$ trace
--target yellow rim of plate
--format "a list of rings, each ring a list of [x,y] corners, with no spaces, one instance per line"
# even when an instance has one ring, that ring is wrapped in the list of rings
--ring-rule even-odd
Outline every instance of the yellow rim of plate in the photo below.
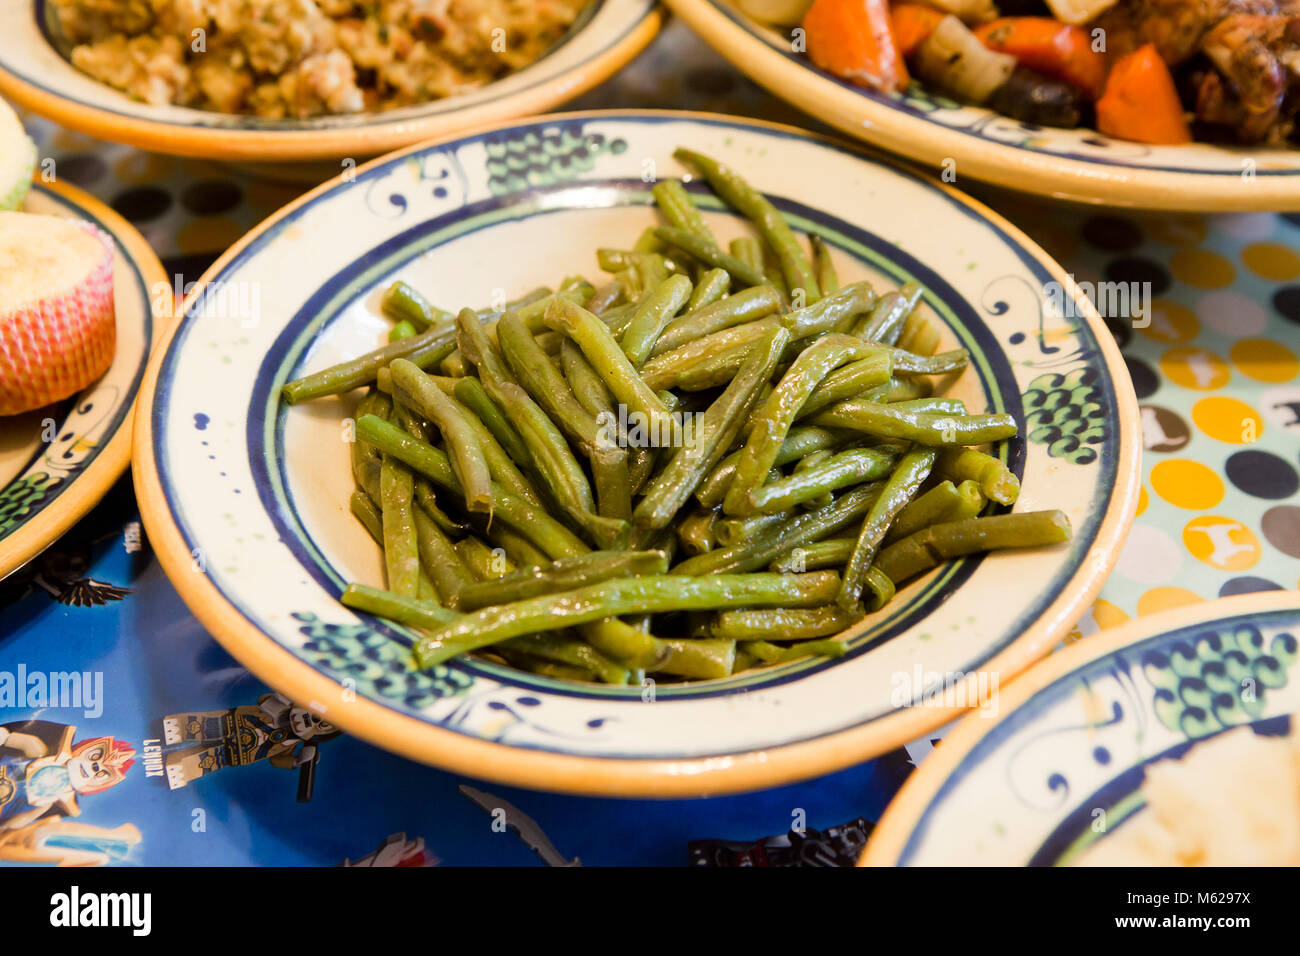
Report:
[[[993,720],[978,714],[967,715],[911,775],[884,812],[859,861],[858,866],[893,866],[897,861],[914,830],[936,794],[969,753],[985,737],[1042,689],[1096,660],[1153,637],[1187,627],[1237,616],[1283,610],[1300,610],[1300,592],[1272,591],[1217,599],[1172,609],[1135,619],[1082,640],[1038,664],[1010,682],[1000,693],[998,714]]]
[[[964,708],[915,708],[808,742],[736,755],[674,759],[597,758],[545,753],[475,739],[396,712],[361,696],[330,709],[330,720],[368,742],[410,758],[472,777],[543,790],[620,797],[695,797],[760,789],[830,773],[892,749],[956,718]],[[1120,426],[1116,486],[1098,532],[1097,548],[1105,557],[1082,566],[1037,622],[983,667],[1011,676],[1047,653],[1087,610],[1117,557],[1136,512],[1140,473],[1141,434],[1137,400],[1120,353],[1093,306],[1062,268],[1017,228],[973,199],[923,174],[922,178],[1003,230],[1069,291],[1100,344],[1103,360],[1115,383]],[[228,651],[264,681],[301,703],[338,699],[338,683],[277,644],[232,607],[205,575],[192,571],[192,556],[165,500],[153,452],[152,414],[141,414],[136,421],[133,474],[140,511],[153,548],[169,578],[195,615]],[[654,116],[736,123],[809,137],[843,148],[839,141],[788,126],[705,112],[634,110],[565,112],[564,120]],[[180,316],[217,273],[247,245],[297,207],[343,183],[342,174],[280,209],[231,247],[196,283]],[[402,150],[363,165],[353,174],[441,143],[509,127],[514,121],[489,125]],[[179,321],[153,356],[141,390],[145,409],[153,407],[159,368]],[[916,174],[902,163],[885,164]]]
[[[662,26],[663,14],[659,7],[652,7],[646,17],[615,45],[590,60],[538,86],[500,100],[465,110],[422,118],[398,120],[350,130],[232,130],[201,128],[124,116],[70,100],[34,86],[0,67],[0,93],[16,104],[80,133],[154,152],[202,159],[249,162],[288,162],[374,156],[424,140],[456,134],[463,130],[544,112],[582,94],[613,75],[648,45]]]
[[[773,94],[854,137],[935,168],[950,159],[958,163],[960,174],[1022,192],[1087,204],[1189,212],[1300,211],[1300,170],[1288,177],[1258,176],[1247,185],[1241,177],[1118,166],[1054,156],[999,144],[918,118],[839,85],[808,64],[800,65],[733,22],[709,0],[663,0],[666,4],[722,56]]]
[[[4,548],[0,556],[0,580],[39,555],[99,502],[121,475],[131,459],[132,423],[136,394],[131,400],[131,406],[104,448],[53,502],[3,541]],[[84,191],[58,181],[42,185],[97,219],[113,236],[145,279],[146,291],[159,282],[171,287],[159,258],[137,230],[123,217]],[[153,310],[154,334],[146,348],[151,360],[152,351],[169,331],[167,327],[171,311],[159,313],[151,297],[146,297],[146,306]]]

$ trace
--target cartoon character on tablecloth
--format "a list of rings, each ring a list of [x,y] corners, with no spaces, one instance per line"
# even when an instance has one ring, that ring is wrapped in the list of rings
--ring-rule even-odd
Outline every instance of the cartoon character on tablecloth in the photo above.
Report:
[[[319,753],[318,744],[339,735],[341,731],[276,692],[261,696],[257,705],[244,705],[224,710],[170,715],[163,718],[164,743],[169,746],[189,743],[193,745],[167,752],[164,761],[167,783],[172,790],[186,786],[190,781],[228,767],[243,766],[265,760],[279,768],[300,770],[298,801],[310,801]]]
[[[74,744],[75,727],[42,720],[27,720],[0,725],[0,831],[20,829],[51,812],[60,816],[77,816],[80,812],[78,798],[103,791],[121,782],[137,754],[130,745],[110,737],[95,737]]]

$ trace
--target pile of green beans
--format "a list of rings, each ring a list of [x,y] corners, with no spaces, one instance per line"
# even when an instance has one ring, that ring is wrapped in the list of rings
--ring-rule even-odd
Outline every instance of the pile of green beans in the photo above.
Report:
[[[841,284],[827,239],[813,235],[807,250],[777,207],[731,168],[691,150],[675,155],[752,228],[722,247],[683,181],[660,181],[651,191],[662,218],[626,249],[600,248],[594,258],[610,279],[598,285],[574,276],[511,301],[502,309],[442,309],[405,282],[394,282],[380,300],[395,327],[380,349],[282,386],[286,404],[366,390],[353,409],[351,513],[383,550],[386,588],[354,583],[342,593],[343,604],[413,629],[415,665],[427,669],[464,653],[557,679],[619,684],[724,678],[749,668],[847,652],[843,633],[894,598],[896,587],[948,560],[995,549],[1049,546],[1070,538],[1069,523],[1061,512],[1011,513],[1020,485],[995,448],[1018,431],[1011,415],[969,413],[962,403],[933,393],[969,363],[964,349],[939,350],[943,331],[923,313],[924,290],[913,282],[880,293],[865,281]]]

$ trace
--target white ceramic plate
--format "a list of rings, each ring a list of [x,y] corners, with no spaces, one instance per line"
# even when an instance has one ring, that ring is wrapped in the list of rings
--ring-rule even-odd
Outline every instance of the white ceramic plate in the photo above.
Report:
[[[613,112],[523,121],[396,154],[308,194],[244,238],[206,274],[179,329],[152,366],[137,434],[136,482],[146,526],[163,566],[195,613],[227,647],[261,677],[336,723],[385,747],[469,774],[537,787],[596,793],[686,795],[752,788],[832,771],[904,742],[958,714],[960,704],[898,708],[898,681],[964,683],[964,674],[989,667],[1006,678],[1046,652],[1084,612],[1113,561],[1135,510],[1140,439],[1135,399],[1116,346],[1084,299],[1068,310],[1044,290],[1067,277],[1021,234],[960,194],[802,131],[703,114]],[[972,409],[1006,410],[1024,422],[1027,409],[1058,388],[1072,389],[1090,439],[1083,444],[1046,429],[1003,449],[1024,484],[1019,509],[1061,508],[1074,521],[1075,540],[1057,549],[957,562],[902,590],[898,599],[854,631],[849,655],[835,663],[809,660],[717,682],[660,687],[649,704],[642,689],[578,686],[465,660],[419,675],[405,669],[410,635],[337,604],[346,581],[381,582],[378,551],[347,512],[351,481],[344,423],[358,395],[285,409],[276,399],[281,383],[372,348],[389,326],[376,311],[379,291],[401,276],[444,305],[485,302],[594,269],[597,246],[625,247],[656,219],[645,175],[682,175],[671,150],[684,143],[740,167],[802,230],[815,230],[831,245],[844,281],[871,276],[883,287],[918,278],[949,345],[967,346],[975,360],[949,391]],[[740,234],[745,224],[699,189],[710,223],[723,239]],[[256,316],[229,306],[258,300]]]
[[[885,812],[864,853],[863,865],[1065,865],[1096,841],[1111,838],[1143,805],[1139,789],[1147,764],[1180,756],[1188,747],[1236,727],[1249,725],[1259,734],[1287,733],[1300,709],[1300,593],[1268,592],[1228,598],[1141,618],[1078,643],[1044,661],[1011,683],[985,715],[971,714],[949,734],[909,780]]]
[[[795,53],[790,33],[749,19],[732,0],[665,0],[668,6],[739,69],[778,96],[848,134],[937,168],[952,169],[960,182],[967,177],[1041,195],[1103,205],[1191,211],[1300,210],[1300,151],[1196,143],[1182,146],[1151,146],[1114,139],[1089,129],[1066,130],[1035,126],[923,92],[916,83],[905,95],[885,95],[849,84],[815,67],[804,53]]]
[[[114,238],[116,249],[115,268],[116,350],[112,366],[100,379],[74,398],[24,415],[0,418],[0,580],[38,555],[96,504],[123,472],[131,456],[131,412],[152,346],[171,312],[172,289],[155,254],[131,225],[92,197],[70,186],[36,183],[23,206],[24,211],[87,220]]]
[[[57,50],[45,0],[8,0],[0,5],[0,95],[74,130],[156,152],[253,163],[317,160],[359,160],[418,141],[491,122],[547,111],[602,82],[640,52],[656,34],[662,18],[654,0],[593,0],[558,45],[530,66],[474,92],[410,107],[376,113],[279,121],[171,106],[155,106],[137,101],[79,71]]]

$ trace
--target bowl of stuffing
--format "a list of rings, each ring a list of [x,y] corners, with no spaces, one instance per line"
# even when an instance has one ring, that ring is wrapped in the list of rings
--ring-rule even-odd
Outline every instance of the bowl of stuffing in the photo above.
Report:
[[[656,33],[662,16],[652,0],[208,0],[20,0],[0,8],[0,92],[20,106],[90,135],[169,154],[254,163],[357,160],[464,128],[545,111],[597,85],[636,55]]]

